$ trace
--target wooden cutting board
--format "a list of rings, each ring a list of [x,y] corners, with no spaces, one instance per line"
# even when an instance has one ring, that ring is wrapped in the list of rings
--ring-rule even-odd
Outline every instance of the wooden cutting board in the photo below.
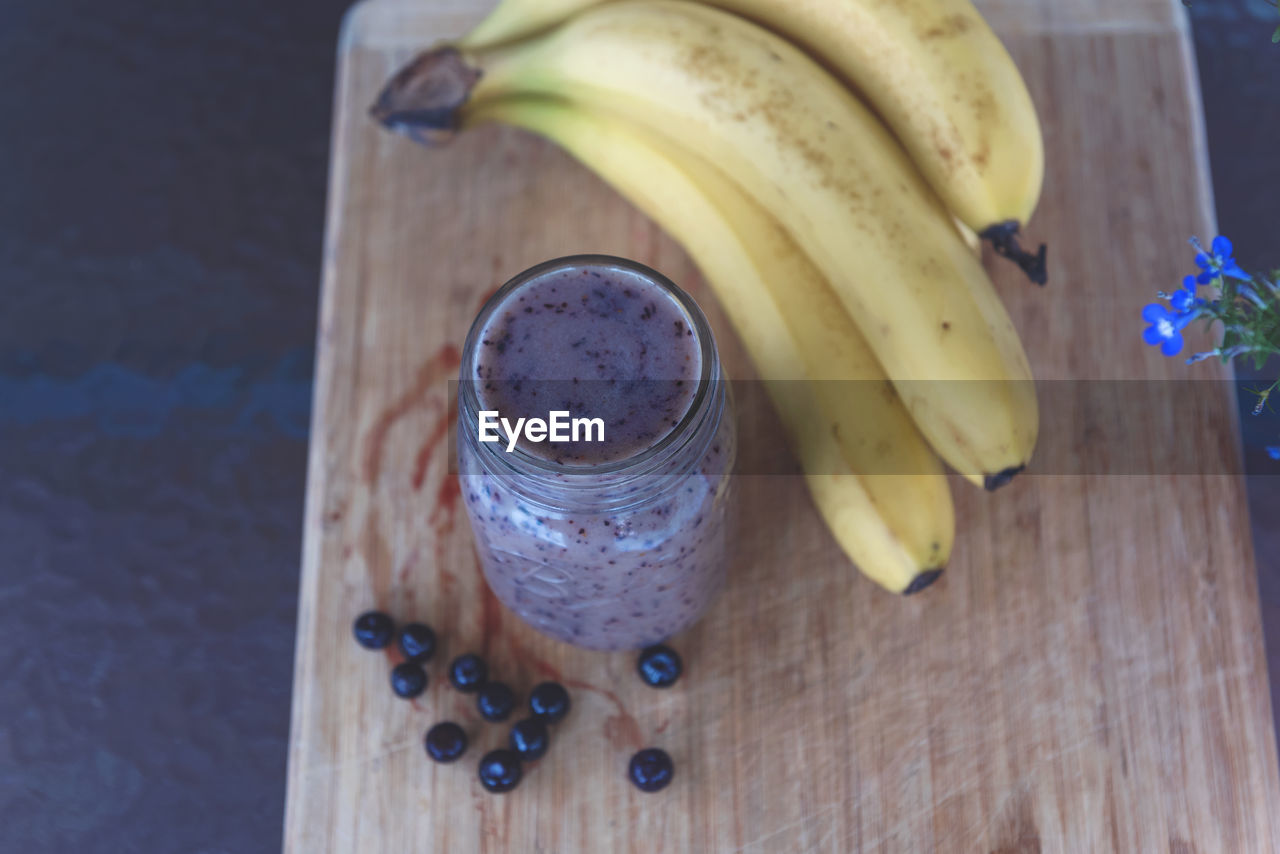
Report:
[[[795,476],[741,477],[743,518],[727,589],[698,627],[675,640],[687,663],[686,677],[669,692],[642,686],[631,655],[581,652],[533,634],[485,592],[449,468],[450,390],[462,337],[482,300],[507,277],[553,255],[604,251],[648,262],[688,288],[708,311],[732,375],[753,375],[716,302],[680,249],[621,198],[551,145],[514,131],[487,128],[432,152],[376,129],[365,111],[384,79],[421,46],[461,33],[487,9],[490,0],[372,0],[349,14],[340,49],[284,842],[290,852],[868,851],[1255,852],[1280,850],[1280,789],[1242,480],[1228,475],[1025,475],[992,496],[955,481],[959,537],[948,574],[924,594],[906,599],[883,593],[843,560]],[[1037,290],[1000,263],[989,263],[1041,379],[1172,379],[1188,370],[1141,344],[1138,312],[1157,287],[1173,287],[1189,265],[1183,236],[1214,234],[1196,81],[1184,20],[1172,1],[990,0],[982,5],[1023,69],[1045,124],[1049,169],[1041,209],[1029,230],[1051,242],[1051,286]],[[487,654],[494,672],[524,691],[546,677],[566,682],[576,703],[550,751],[511,795],[486,795],[474,777],[477,756],[505,740],[505,727],[480,724],[472,706],[444,682],[443,661],[466,649]],[[433,624],[443,640],[427,695],[411,703],[388,690],[389,656],[359,650],[350,637],[352,617],[370,606]],[[1181,435],[1211,464],[1238,454],[1226,388],[1221,407],[1183,413],[1153,410],[1142,425],[1156,443]],[[659,795],[638,794],[623,776],[631,752],[662,745],[678,763],[674,785]],[[449,717],[471,730],[473,750],[458,766],[433,766],[421,748],[425,729]],[[1107,424],[1062,437],[1075,426],[1048,420],[1045,441],[1080,448],[1107,443]],[[760,421],[753,443],[782,441],[766,410],[742,415]]]

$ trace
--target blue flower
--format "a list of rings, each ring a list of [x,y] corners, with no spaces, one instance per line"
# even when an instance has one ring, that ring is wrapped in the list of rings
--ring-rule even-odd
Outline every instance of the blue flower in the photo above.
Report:
[[[1186,314],[1205,304],[1205,300],[1196,296],[1197,281],[1195,276],[1185,276],[1183,286],[1168,297],[1172,307],[1178,314]]]
[[[1225,275],[1244,281],[1251,281],[1251,277],[1240,268],[1233,257],[1233,245],[1229,239],[1220,235],[1212,241],[1210,254],[1204,251],[1198,240],[1193,239],[1192,244],[1198,251],[1194,261],[1202,270],[1196,278],[1199,283],[1206,284],[1213,281],[1220,275]]]
[[[1272,460],[1280,460],[1280,446],[1271,446],[1266,448],[1266,451]]]
[[[1142,332],[1146,343],[1153,346],[1160,345],[1162,353],[1166,356],[1173,356],[1180,352],[1183,346],[1183,339],[1181,331],[1190,321],[1193,315],[1189,312],[1179,313],[1170,311],[1160,304],[1155,303],[1144,306],[1141,317],[1150,325]]]

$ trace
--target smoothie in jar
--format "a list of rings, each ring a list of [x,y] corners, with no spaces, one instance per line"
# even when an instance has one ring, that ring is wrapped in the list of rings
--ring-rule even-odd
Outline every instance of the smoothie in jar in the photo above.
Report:
[[[638,648],[661,640],[691,625],[706,609],[723,582],[736,431],[715,345],[703,315],[689,297],[660,275],[636,263],[606,256],[576,256],[542,264],[508,282],[483,308],[467,338],[460,372],[458,448],[461,489],[486,579],[498,599],[541,632],[577,645],[597,649]],[[515,429],[520,418],[552,421],[559,412],[562,430]]]

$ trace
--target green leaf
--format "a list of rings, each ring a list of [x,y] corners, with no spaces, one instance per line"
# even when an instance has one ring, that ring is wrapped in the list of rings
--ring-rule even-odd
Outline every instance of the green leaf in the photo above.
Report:
[[[1272,35],[1271,40],[1273,43],[1280,44],[1280,26],[1278,26]]]

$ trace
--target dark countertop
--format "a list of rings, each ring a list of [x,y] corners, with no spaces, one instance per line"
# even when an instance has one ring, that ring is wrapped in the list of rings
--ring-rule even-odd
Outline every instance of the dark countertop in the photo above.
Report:
[[[0,263],[0,625],[17,641],[0,660],[0,852],[249,852],[280,849],[302,514],[335,46],[344,0],[281,2],[154,0],[12,0],[0,31]]]
[[[0,37],[0,108],[10,130],[0,135],[0,598],[0,625],[19,640],[0,661],[0,851],[247,852],[280,848],[302,510],[335,46],[343,1],[147,0],[9,0]],[[1193,7],[1220,222],[1245,264],[1279,263],[1273,238],[1280,211],[1279,47],[1271,45],[1267,6],[1242,0],[1218,0]],[[1274,687],[1280,677],[1280,479],[1254,477],[1249,481]],[[1280,438],[1280,419],[1244,419],[1248,459]]]
[[[1234,240],[1239,261],[1247,269],[1280,268],[1280,246],[1276,239],[1276,225],[1280,220],[1280,93],[1280,47],[1268,38],[1280,19],[1275,9],[1250,0],[1201,0],[1193,5],[1192,14],[1219,229]],[[1247,480],[1274,715],[1280,727],[1280,477],[1251,475]],[[1241,400],[1241,421],[1247,471],[1260,469],[1267,445],[1280,445],[1280,406],[1257,417],[1250,414],[1254,399]],[[1264,389],[1280,372],[1280,360],[1273,359],[1261,372],[1239,364],[1236,373],[1241,380],[1257,379]]]

